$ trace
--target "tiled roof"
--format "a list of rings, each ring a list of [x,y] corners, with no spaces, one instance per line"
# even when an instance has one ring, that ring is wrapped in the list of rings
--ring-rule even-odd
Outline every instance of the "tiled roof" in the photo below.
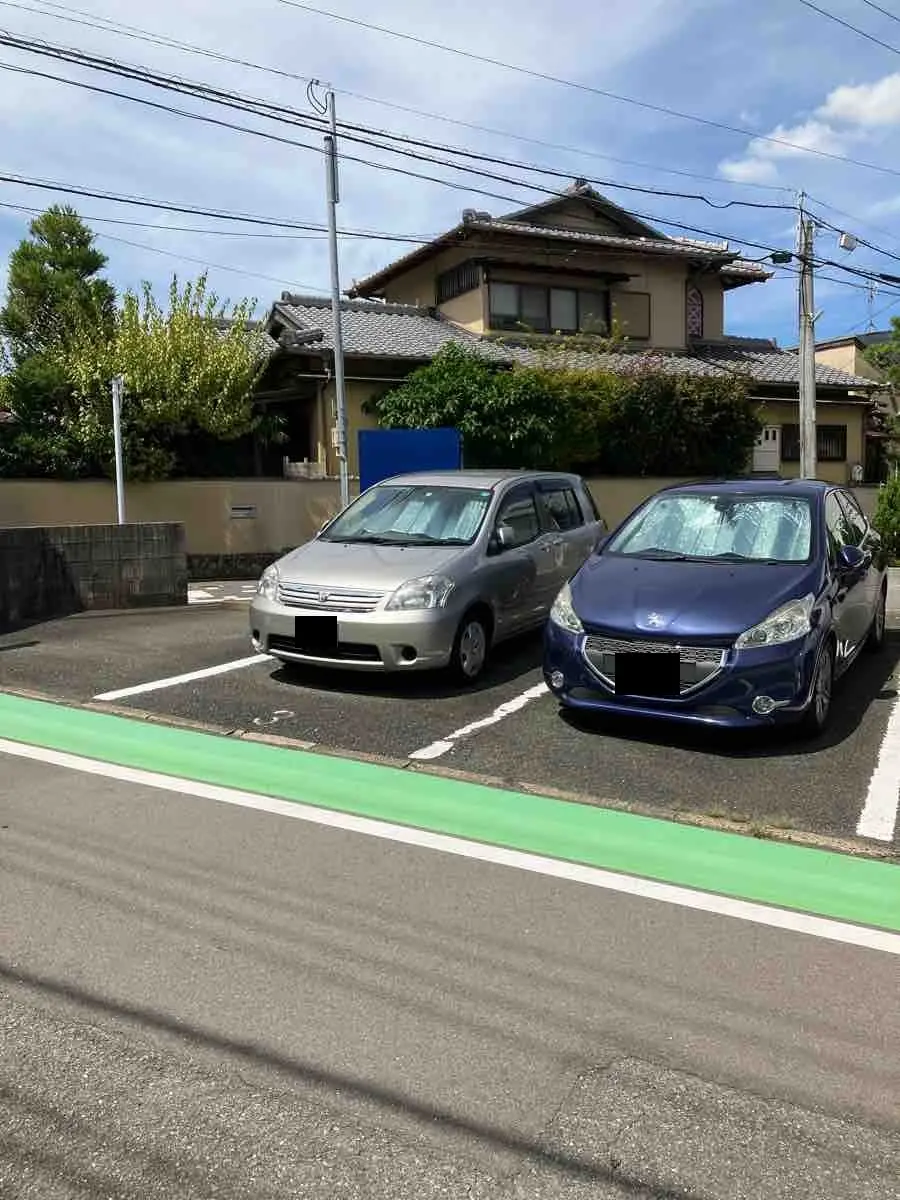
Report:
[[[447,344],[453,342],[465,345],[496,361],[509,361],[509,354],[493,343],[461,329],[427,310],[413,306],[381,303],[376,301],[346,301],[342,302],[342,335],[345,354],[349,356],[428,360]],[[318,330],[322,336],[311,344],[311,349],[334,350],[334,328],[330,301],[312,297],[289,296],[275,306],[276,312],[294,328],[300,331]]]
[[[795,352],[781,349],[769,339],[730,338],[720,342],[695,343],[692,348],[695,357],[722,370],[749,374],[759,383],[784,384],[799,384],[799,357]],[[816,382],[821,385],[845,388],[872,388],[874,382],[822,363],[816,362]]]
[[[501,218],[495,219],[486,214],[472,216],[423,247],[417,248],[365,279],[355,282],[349,294],[354,296],[374,290],[390,277],[420,261],[428,258],[432,252],[445,245],[457,244],[470,232],[542,238],[634,254],[719,261],[724,275],[752,281],[766,281],[772,274],[757,264],[741,261],[735,251],[729,249],[727,244],[677,237],[661,236],[657,238],[592,232],[565,227],[547,226]]]
[[[483,337],[463,330],[425,308],[372,301],[342,301],[342,326],[345,354],[351,357],[373,357],[427,361],[450,342],[470,349],[498,363],[536,364],[547,361],[545,348],[529,339]],[[628,372],[642,365],[693,377],[718,377],[726,373],[745,374],[758,384],[797,385],[800,376],[798,355],[780,348],[769,339],[727,338],[722,341],[696,343],[685,353],[655,351],[615,352],[562,343],[555,361],[568,367]],[[307,339],[311,352],[334,349],[333,325],[330,302],[321,298],[287,295],[273,308],[273,319],[298,332],[313,335]],[[824,387],[869,391],[873,382],[817,362],[816,382]]]

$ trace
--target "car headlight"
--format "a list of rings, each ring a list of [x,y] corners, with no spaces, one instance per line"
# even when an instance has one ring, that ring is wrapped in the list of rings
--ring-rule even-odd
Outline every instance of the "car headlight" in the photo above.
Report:
[[[773,646],[787,643],[805,636],[812,628],[811,616],[815,600],[811,593],[801,599],[795,599],[782,606],[766,617],[764,621],[742,633],[735,643],[735,649],[742,649]]]
[[[584,627],[573,606],[570,584],[566,583],[558,594],[550,612],[550,620],[567,631],[578,634],[584,632]]]
[[[424,577],[408,581],[399,587],[390,598],[385,608],[389,610],[414,610],[433,609],[445,607],[448,598],[455,586],[451,579],[442,575],[430,575]]]
[[[279,573],[276,565],[272,563],[263,573],[257,585],[257,594],[267,599],[272,600],[276,600],[279,580]]]

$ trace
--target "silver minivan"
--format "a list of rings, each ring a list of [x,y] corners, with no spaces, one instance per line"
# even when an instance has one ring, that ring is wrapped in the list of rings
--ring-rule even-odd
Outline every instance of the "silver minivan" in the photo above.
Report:
[[[263,573],[249,613],[253,648],[283,661],[367,671],[406,671],[450,667],[461,681],[472,682],[483,673],[491,647],[507,638],[543,624],[559,590],[587,559],[606,529],[588,488],[579,476],[565,473],[461,470],[412,474],[390,478],[368,489],[320,531],[314,539],[285,555]]]

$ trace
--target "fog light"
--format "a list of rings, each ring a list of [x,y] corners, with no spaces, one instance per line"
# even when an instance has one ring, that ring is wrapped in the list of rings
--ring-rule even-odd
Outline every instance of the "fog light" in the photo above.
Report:
[[[555,691],[560,691],[563,689],[565,682],[565,678],[562,672],[558,671],[553,671],[550,676],[550,686]]]
[[[754,713],[764,716],[770,715],[776,709],[776,703],[771,697],[765,696],[757,696],[752,703],[752,709]]]

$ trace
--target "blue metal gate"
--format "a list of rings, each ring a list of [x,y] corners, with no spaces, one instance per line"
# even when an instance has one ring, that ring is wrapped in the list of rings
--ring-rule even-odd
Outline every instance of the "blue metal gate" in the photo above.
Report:
[[[462,468],[462,440],[459,430],[451,428],[423,429],[361,430],[358,435],[360,491],[395,475],[417,471],[442,470],[456,470]]]

